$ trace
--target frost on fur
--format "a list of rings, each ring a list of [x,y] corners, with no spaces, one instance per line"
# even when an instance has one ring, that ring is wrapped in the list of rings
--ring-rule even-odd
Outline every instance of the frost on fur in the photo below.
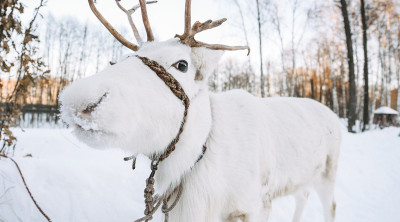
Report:
[[[183,193],[179,202],[169,216],[170,221],[178,222],[231,221],[239,220],[260,222],[268,220],[272,200],[282,195],[293,195],[296,200],[296,210],[292,221],[299,221],[308,197],[309,188],[314,188],[320,197],[324,211],[325,221],[333,221],[335,215],[334,186],[341,138],[340,125],[336,115],[323,105],[310,99],[281,98],[261,99],[239,90],[216,94],[208,91],[208,78],[216,66],[223,52],[214,49],[234,50],[239,48],[226,46],[205,44],[196,47],[199,42],[191,39],[194,30],[205,30],[206,26],[219,26],[224,20],[196,23],[190,28],[190,21],[185,23],[185,34],[164,42],[151,41],[132,48],[136,52],[118,63],[91,77],[77,81],[65,89],[60,97],[62,117],[75,131],[76,135],[91,146],[98,147],[110,146],[122,148],[133,155],[143,154],[149,157],[163,153],[168,145],[176,136],[180,126],[184,109],[182,103],[156,74],[139,59],[135,55],[148,58],[163,66],[182,86],[190,101],[186,124],[175,149],[170,156],[160,163],[155,175],[156,191],[161,195],[169,192],[179,185],[183,184]],[[184,61],[189,65],[184,72],[173,65],[180,61]],[[204,142],[208,148],[203,158],[197,163]],[[190,12],[186,6],[186,16]]]
[[[156,191],[161,194],[183,182],[184,192],[177,206],[170,214],[171,221],[235,221],[229,218],[244,218],[248,221],[267,221],[272,199],[284,195],[294,195],[298,204],[294,219],[298,221],[308,196],[308,188],[315,188],[323,203],[326,221],[332,221],[334,208],[333,191],[338,158],[341,132],[337,118],[327,107],[308,99],[281,98],[261,99],[239,90],[217,94],[209,93],[207,83],[209,74],[217,64],[219,55],[213,57],[208,55],[211,50],[203,48],[192,49],[175,40],[147,43],[135,54],[150,58],[161,64],[181,83],[191,102],[186,126],[176,149],[166,160],[161,163],[156,174]],[[74,128],[77,136],[92,146],[110,146],[123,148],[133,154],[141,153],[149,156],[156,153],[162,153],[178,130],[184,109],[180,101],[173,95],[168,87],[146,66],[133,55],[95,75],[76,82],[64,90],[61,96],[62,106],[62,118]],[[189,65],[188,71],[184,74],[171,65],[180,60],[186,60]],[[193,167],[206,140],[208,149],[203,159]],[[194,80],[197,72],[203,73],[204,80]],[[89,113],[83,111],[95,103],[96,108]],[[107,93],[106,97],[98,104],[99,98]]]

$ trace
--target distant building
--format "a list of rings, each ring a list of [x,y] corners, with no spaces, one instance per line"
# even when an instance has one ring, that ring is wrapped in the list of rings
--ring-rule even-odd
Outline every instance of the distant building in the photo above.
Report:
[[[398,112],[395,110],[390,108],[390,107],[383,106],[374,111],[374,116],[373,123],[378,125],[381,129],[390,126],[400,126],[399,116],[399,112]]]

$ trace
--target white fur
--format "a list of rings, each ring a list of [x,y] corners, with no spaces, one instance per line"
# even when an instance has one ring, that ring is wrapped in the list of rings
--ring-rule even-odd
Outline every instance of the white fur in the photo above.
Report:
[[[170,214],[170,221],[176,222],[233,221],[267,221],[272,199],[276,197],[291,194],[295,195],[297,206],[293,221],[299,221],[308,196],[308,188],[315,188],[321,199],[324,209],[326,221],[333,221],[334,213],[333,191],[339,151],[341,133],[337,117],[326,107],[312,100],[288,98],[266,99],[257,98],[241,90],[236,90],[218,94],[209,93],[207,85],[208,79],[218,62],[222,52],[201,48],[190,48],[173,39],[165,42],[147,43],[136,53],[156,61],[167,69],[182,85],[191,102],[186,125],[174,152],[160,164],[156,176],[156,192],[163,193],[182,182],[184,189],[183,194],[178,204]],[[167,145],[177,134],[184,110],[182,102],[176,98],[162,80],[136,57],[132,56],[91,77],[77,81],[65,89],[61,95],[62,107],[62,118],[75,128],[76,135],[93,146],[110,146],[123,148],[134,154],[146,154],[163,153]],[[171,65],[180,60],[186,60],[190,65],[187,73],[182,73]],[[90,104],[97,102],[106,93],[106,97],[91,114],[81,112]],[[202,145],[207,141],[208,148],[203,158],[195,165],[196,160],[201,153]],[[196,70],[202,74],[203,80],[195,80]]]

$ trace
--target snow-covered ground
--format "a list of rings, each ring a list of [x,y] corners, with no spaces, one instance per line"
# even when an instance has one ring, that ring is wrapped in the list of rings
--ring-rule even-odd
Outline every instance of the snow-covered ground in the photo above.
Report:
[[[149,173],[149,162],[144,158],[139,158],[136,171],[132,171],[130,163],[121,160],[127,155],[119,150],[94,150],[76,140],[68,129],[28,129],[24,132],[17,130],[18,142],[15,152],[14,158],[19,164],[33,195],[38,203],[51,219],[56,222],[85,221],[93,222],[126,221],[132,221],[143,215],[144,206],[143,197],[144,182]],[[400,145],[399,128],[387,128],[358,134],[351,134],[345,133],[341,153],[336,190],[337,210],[337,221],[348,222],[400,222]],[[9,160],[0,158],[0,221],[12,222],[17,221],[46,221],[34,205],[28,195],[13,163]],[[294,201],[290,196],[274,200],[270,221],[281,222],[290,221],[294,210]],[[323,221],[322,209],[316,194],[312,192],[302,221],[318,222]],[[154,221],[162,221],[158,214]],[[30,153],[33,157],[25,156]]]

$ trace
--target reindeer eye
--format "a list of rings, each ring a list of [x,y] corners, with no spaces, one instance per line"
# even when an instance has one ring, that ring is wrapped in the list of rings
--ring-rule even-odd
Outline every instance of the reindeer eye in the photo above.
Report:
[[[180,71],[184,73],[186,73],[188,69],[188,65],[187,61],[183,60],[181,60],[177,62],[172,65],[174,67]]]

